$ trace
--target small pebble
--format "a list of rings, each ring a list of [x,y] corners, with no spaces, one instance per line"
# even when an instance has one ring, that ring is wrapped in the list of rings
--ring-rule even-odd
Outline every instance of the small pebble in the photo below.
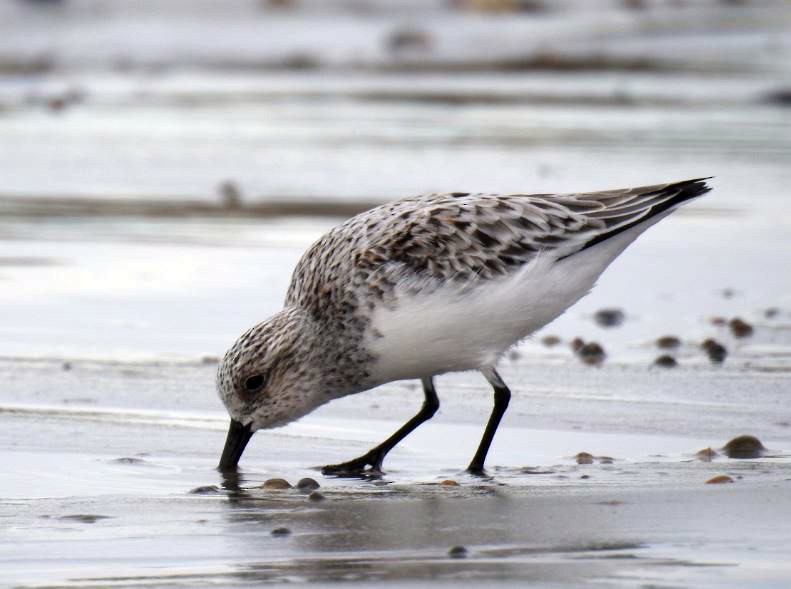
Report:
[[[71,370],[72,368],[72,364],[68,362],[64,362],[62,365],[62,370],[67,371]]]
[[[561,339],[557,336],[553,335],[547,335],[542,338],[541,342],[544,346],[549,347],[553,347],[561,343]]]
[[[727,349],[722,344],[710,338],[704,341],[701,346],[706,352],[711,362],[716,363],[722,363],[727,356]]]
[[[459,484],[457,481],[448,479],[449,480],[444,480],[440,482],[440,485],[445,486],[459,486]]]
[[[715,484],[734,483],[733,479],[727,475],[718,475],[706,481],[706,484]]]
[[[678,363],[674,357],[666,354],[660,356],[655,359],[654,365],[665,368],[672,368],[676,367]]]
[[[695,455],[700,461],[709,462],[720,455],[710,447],[698,451]]]
[[[762,456],[766,449],[757,437],[750,435],[742,435],[730,440],[722,449],[729,458],[741,459],[758,458]]]
[[[578,352],[584,347],[585,343],[583,339],[578,337],[576,337],[571,341],[570,346],[572,350],[576,353]]]
[[[518,350],[514,349],[512,349],[511,351],[510,349],[508,356],[509,360],[514,361],[518,360],[521,356],[521,354]]]
[[[194,488],[189,491],[189,494],[204,495],[218,494],[220,491],[218,487],[214,485],[210,485],[206,486],[202,486]]]
[[[589,479],[590,477],[590,475],[586,474],[580,476],[580,479]]]
[[[603,456],[598,458],[599,462],[602,464],[613,464],[614,462],[614,458],[607,456]]]
[[[465,558],[468,554],[468,550],[464,546],[455,546],[451,548],[448,552],[448,556],[452,558]]]
[[[593,464],[595,458],[590,453],[584,452],[579,452],[575,457],[577,464],[583,465],[584,464]]]
[[[594,320],[598,326],[609,328],[619,326],[624,322],[625,316],[624,312],[622,310],[615,308],[608,308],[604,309],[601,309],[594,314]]]
[[[737,317],[733,319],[729,322],[729,325],[731,332],[735,337],[740,338],[748,337],[752,335],[754,330],[752,325]]]
[[[92,524],[104,519],[108,519],[112,516],[99,515],[91,514],[76,514],[72,515],[65,515],[58,518],[59,520],[72,521],[82,523]]]
[[[303,478],[298,481],[296,487],[300,490],[305,491],[319,489],[320,485],[317,481],[311,478]]]
[[[231,180],[227,180],[218,185],[218,192],[220,196],[220,202],[223,207],[227,209],[237,209],[241,207],[242,203],[242,196],[237,184]]]
[[[606,357],[606,354],[601,345],[596,342],[588,342],[581,347],[577,353],[579,357],[585,364],[592,365],[598,365],[602,363]]]
[[[312,502],[320,502],[325,500],[326,498],[321,492],[317,491],[312,491],[308,496],[308,500]]]
[[[681,345],[681,340],[675,336],[670,335],[666,336],[663,336],[657,339],[655,343],[658,348],[663,349],[678,349]]]
[[[779,314],[779,309],[775,307],[771,307],[773,308],[767,308],[764,312],[764,316],[769,319],[773,319],[777,317]]]
[[[271,531],[271,535],[273,536],[280,537],[287,536],[291,534],[291,530],[285,527],[279,527],[281,528],[276,528]]]
[[[261,487],[265,489],[274,490],[283,490],[292,488],[292,485],[284,479],[280,478],[272,478],[274,479],[269,479],[263,483]]]
[[[721,291],[723,298],[730,299],[735,295],[735,291],[731,288],[726,288]]]

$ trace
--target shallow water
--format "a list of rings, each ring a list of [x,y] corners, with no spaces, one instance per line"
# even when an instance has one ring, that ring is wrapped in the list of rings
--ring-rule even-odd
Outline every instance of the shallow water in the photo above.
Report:
[[[685,11],[624,12],[608,6],[572,18],[561,10],[541,17],[432,13],[421,22],[438,39],[430,55],[414,60],[382,53],[382,38],[423,9],[406,1],[361,18],[310,5],[303,13],[258,23],[254,3],[236,3],[223,14],[174,2],[158,10],[180,16],[178,28],[156,26],[145,5],[112,5],[98,18],[90,2],[70,2],[71,18],[52,29],[54,12],[20,16],[23,3],[0,7],[0,259],[0,543],[0,585],[26,587],[226,586],[308,582],[319,585],[414,586],[425,584],[640,587],[785,587],[791,574],[786,558],[791,471],[791,271],[791,218],[786,200],[791,178],[791,110],[768,97],[791,84],[787,19],[782,2],[721,12],[705,1]],[[236,481],[214,472],[228,421],[212,386],[217,359],[240,332],[280,308],[291,270],[305,247],[354,208],[417,192],[448,190],[538,192],[608,188],[712,175],[715,191],[653,227],[611,267],[591,294],[502,362],[501,373],[515,395],[490,453],[490,479],[464,474],[490,409],[491,393],[478,374],[439,377],[440,412],[389,455],[380,481],[322,477],[316,467],[358,456],[406,420],[422,401],[417,383],[395,383],[329,404],[293,425],[253,437]],[[327,47],[317,23],[335,32],[336,44],[317,69],[281,69],[283,56]],[[749,432],[769,449],[759,460],[724,459],[720,449],[731,437]],[[271,477],[316,478],[326,499],[315,503],[296,490],[266,491],[259,486]],[[577,336],[602,343],[608,356],[600,368],[582,365],[568,345]],[[676,369],[655,367],[656,337],[679,336]],[[741,339],[709,320],[740,316],[755,326],[753,337]],[[699,344],[711,336],[729,350],[724,365],[711,365]],[[624,325],[605,330],[592,317],[605,306],[624,310]],[[242,202],[222,202],[216,186],[227,179],[237,183]],[[547,38],[570,40],[550,47],[565,61],[562,69],[546,67]],[[207,24],[220,19],[230,34],[207,39]],[[721,453],[708,463],[694,455],[707,446]],[[456,544],[468,548],[466,559],[448,557]],[[555,348],[540,343],[547,333],[562,338]],[[576,464],[579,451],[594,455],[594,464]],[[733,484],[704,484],[725,473]],[[114,38],[113,51],[95,39]]]

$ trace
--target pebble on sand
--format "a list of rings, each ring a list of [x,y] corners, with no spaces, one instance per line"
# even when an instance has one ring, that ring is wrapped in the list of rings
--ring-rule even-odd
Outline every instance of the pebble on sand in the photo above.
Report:
[[[764,312],[764,316],[768,319],[772,319],[776,318],[779,314],[780,313],[779,309],[775,307],[770,307],[772,308],[767,308]]]
[[[553,347],[561,343],[561,339],[557,336],[553,335],[547,335],[542,338],[541,342],[544,346],[549,347]]]
[[[675,368],[678,363],[674,357],[667,354],[665,354],[658,357],[654,360],[654,365],[659,367],[668,368]]]
[[[709,462],[720,455],[710,447],[702,449],[695,453],[697,459],[705,462]]]
[[[621,309],[615,308],[605,308],[597,311],[594,315],[594,320],[597,325],[607,328],[620,326],[625,321],[625,314]]]
[[[721,344],[714,339],[708,338],[702,342],[701,346],[706,352],[711,362],[716,363],[722,363],[725,359],[727,355],[727,349]]]
[[[727,475],[718,475],[706,481],[706,484],[717,484],[734,483],[733,479]]]
[[[280,527],[272,530],[271,533],[272,536],[277,536],[281,537],[290,535],[291,534],[291,530],[285,527]]]
[[[307,477],[299,480],[296,485],[297,489],[304,491],[311,491],[319,488],[320,484],[315,480],[311,478]]]
[[[752,335],[754,330],[752,325],[737,317],[732,319],[729,323],[729,327],[732,333],[735,337],[740,338],[748,337]]]
[[[575,457],[577,464],[583,465],[584,464],[593,464],[594,460],[594,456],[592,454],[585,452],[579,452]]]
[[[308,496],[308,500],[312,502],[320,502],[325,500],[327,498],[321,492],[317,491],[312,491]]]
[[[459,486],[458,482],[454,480],[447,479],[440,482],[441,487],[442,486]]]
[[[681,345],[681,341],[678,337],[670,335],[666,335],[659,338],[655,342],[657,347],[661,349],[666,349],[670,350],[679,348]]]
[[[570,346],[573,352],[577,353],[584,347],[585,343],[583,339],[579,337],[576,337],[571,341]]]
[[[613,464],[614,462],[614,458],[607,456],[600,456],[602,457],[598,457],[599,463],[602,464]]]
[[[766,450],[764,446],[757,437],[750,435],[741,435],[730,440],[723,448],[724,453],[730,458],[741,459],[758,458],[762,456]]]
[[[586,364],[591,365],[600,365],[606,357],[606,354],[602,346],[596,342],[588,342],[581,347],[577,352],[578,357]]]
[[[217,486],[213,485],[208,485],[206,486],[202,486],[194,488],[189,491],[190,494],[202,495],[206,495],[219,494],[220,490]]]
[[[241,192],[237,184],[231,180],[225,180],[218,187],[218,193],[219,193],[221,206],[226,209],[237,209],[241,208],[242,202],[242,197]]]
[[[283,490],[292,488],[292,485],[284,479],[280,478],[272,478],[274,479],[269,479],[263,483],[261,487],[265,489],[272,490]]]
[[[448,551],[448,555],[452,558],[465,558],[468,554],[468,550],[463,546],[457,545],[459,546],[454,546]]]

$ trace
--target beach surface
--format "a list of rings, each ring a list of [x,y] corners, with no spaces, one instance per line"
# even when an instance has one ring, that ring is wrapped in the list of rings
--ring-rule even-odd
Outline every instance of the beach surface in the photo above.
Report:
[[[256,22],[254,3],[231,2],[221,11],[175,2],[156,20],[181,23],[170,29],[122,2],[97,17],[95,3],[76,2],[48,10],[10,3],[0,9],[0,390],[0,587],[189,587],[311,583],[316,586],[397,587],[436,585],[785,588],[791,581],[791,402],[791,108],[791,37],[785,2],[743,3],[728,14],[703,1],[684,12],[599,9],[594,16],[453,14],[434,3],[426,20],[413,2],[395,15],[383,6],[364,17],[307,4],[303,12]],[[321,476],[319,467],[356,457],[402,425],[423,402],[418,382],[398,382],[332,402],[292,425],[254,435],[235,478],[215,471],[229,420],[213,388],[217,361],[241,332],[280,309],[294,264],[316,237],[358,210],[401,196],[433,191],[560,192],[642,185],[711,175],[714,191],[652,227],[611,266],[589,296],[502,359],[500,371],[514,395],[488,458],[489,478],[465,474],[491,408],[492,394],[481,375],[469,373],[439,376],[440,411],[389,454],[381,479],[341,479]],[[428,54],[387,50],[394,30],[418,27],[433,39]],[[751,458],[727,457],[726,442],[745,433],[759,438],[766,450]],[[571,350],[574,338],[600,343],[607,354],[601,365],[587,365]],[[323,500],[303,490],[261,488],[272,477],[295,483],[313,477]],[[724,363],[712,362],[701,344],[711,337],[726,348]],[[622,311],[622,323],[606,328],[595,319],[602,308]],[[729,326],[736,317],[753,327],[749,336]],[[663,335],[679,339],[670,350],[656,345]],[[664,354],[676,360],[673,368],[655,363]],[[224,26],[222,38],[211,37],[215,20]],[[335,30],[332,43],[314,31]],[[724,474],[731,482],[706,484]]]

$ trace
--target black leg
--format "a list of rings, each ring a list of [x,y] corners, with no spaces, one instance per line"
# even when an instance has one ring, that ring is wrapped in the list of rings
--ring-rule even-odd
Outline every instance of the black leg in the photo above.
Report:
[[[340,476],[358,476],[368,473],[377,474],[381,473],[382,462],[389,451],[393,449],[397,444],[420,425],[432,417],[439,408],[439,400],[436,394],[432,378],[426,378],[422,380],[425,397],[424,402],[419,412],[386,440],[363,455],[350,461],[334,465],[329,465],[322,468],[322,473]],[[365,470],[370,466],[370,471]]]
[[[493,368],[488,368],[481,371],[484,376],[494,389],[494,406],[478,448],[467,470],[472,474],[479,475],[485,474],[484,467],[484,463],[491,444],[500,422],[508,406],[511,395],[510,391],[498,374]]]

